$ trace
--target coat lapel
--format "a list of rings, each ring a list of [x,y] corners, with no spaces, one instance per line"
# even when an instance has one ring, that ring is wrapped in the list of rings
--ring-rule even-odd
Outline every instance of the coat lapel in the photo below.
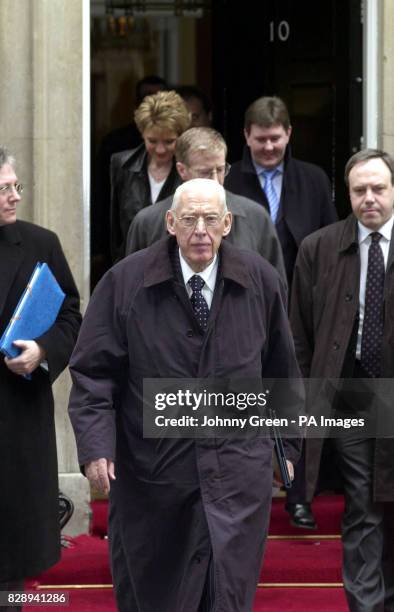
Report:
[[[390,269],[394,264],[394,226],[393,228],[390,243],[388,258],[387,265],[387,271],[391,270]]]
[[[1,316],[12,284],[22,263],[24,255],[21,242],[21,238],[17,223],[12,225],[0,227],[0,316]]]

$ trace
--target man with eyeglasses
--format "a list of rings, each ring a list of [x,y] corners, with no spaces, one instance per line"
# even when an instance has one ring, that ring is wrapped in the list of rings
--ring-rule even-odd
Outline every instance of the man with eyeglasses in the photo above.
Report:
[[[241,381],[295,378],[299,376],[279,275],[271,265],[251,250],[237,248],[224,239],[231,231],[232,215],[226,205],[225,190],[216,180],[192,179],[177,188],[166,221],[169,236],[122,260],[105,275],[93,293],[70,364],[73,383],[69,410],[77,441],[79,461],[91,483],[105,493],[110,492],[110,544],[113,578],[120,612],[147,610],[166,612],[251,612],[268,528],[272,491],[272,440],[268,437],[250,436],[216,437],[194,436],[192,429],[178,430],[178,436],[153,439],[144,435],[142,421],[146,408],[143,379],[203,379],[235,379]],[[298,455],[298,441],[290,438],[286,442],[289,472]]]
[[[1,494],[0,513],[0,592],[22,591],[25,577],[36,575],[56,563],[60,557],[58,481],[53,399],[51,385],[67,365],[80,326],[79,295],[59,241],[54,233],[31,223],[17,220],[17,211],[23,189],[16,176],[15,160],[5,148],[0,147],[0,338],[8,324],[37,263],[46,261],[66,295],[56,321],[52,327],[40,337],[33,340],[21,338],[14,342],[21,352],[14,359],[0,358],[0,487]],[[22,610],[17,607],[8,607],[0,602],[0,610]]]
[[[271,263],[277,270],[287,287],[286,276],[281,248],[276,231],[268,213],[265,209],[251,200],[227,191],[226,196],[227,205],[232,214],[233,219],[231,231],[225,239],[236,246],[252,249],[257,252]],[[221,134],[211,128],[205,127],[187,129],[178,139],[175,153],[177,162],[176,167],[179,174],[184,182],[194,178],[207,178],[217,181],[222,186],[231,166],[226,162],[227,146]],[[126,255],[146,247],[164,237],[167,233],[165,219],[166,212],[171,208],[172,196],[171,196],[139,211],[129,229],[127,240]]]

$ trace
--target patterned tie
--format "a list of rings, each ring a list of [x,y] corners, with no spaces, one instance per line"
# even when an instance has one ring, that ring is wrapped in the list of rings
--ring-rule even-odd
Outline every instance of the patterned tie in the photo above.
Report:
[[[368,251],[368,260],[364,315],[361,346],[361,367],[372,377],[379,377],[381,369],[381,350],[383,334],[383,303],[385,272],[383,252],[378,241],[382,238],[380,233],[374,232],[371,234],[371,242]]]
[[[263,174],[265,180],[264,185],[264,192],[268,201],[270,209],[270,214],[273,222],[275,225],[279,209],[279,199],[274,187],[273,182],[274,177],[278,174],[278,169],[272,170],[263,170],[262,174]]]
[[[193,292],[190,299],[192,304],[192,306],[198,322],[203,329],[206,329],[209,315],[209,309],[206,301],[201,291],[205,283],[205,282],[201,277],[197,275],[193,275],[188,282]]]

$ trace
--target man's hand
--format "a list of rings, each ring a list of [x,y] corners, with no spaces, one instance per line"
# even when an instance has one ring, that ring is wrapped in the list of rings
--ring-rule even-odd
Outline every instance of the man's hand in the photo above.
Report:
[[[110,480],[116,480],[115,473],[115,466],[113,461],[102,458],[90,462],[84,466],[85,470],[85,474],[92,486],[100,492],[104,494],[108,494],[110,490]]]
[[[9,370],[16,374],[20,375],[31,374],[40,364],[46,357],[46,351],[38,344],[32,340],[15,340],[13,344],[22,351],[17,357],[10,359],[6,357],[4,361]]]
[[[291,461],[287,460],[286,459],[287,467],[289,472],[290,480],[293,481],[294,479],[294,467]]]
[[[281,475],[279,467],[275,458],[274,465],[274,486],[282,486],[283,484]],[[286,461],[290,479],[290,481],[294,481],[294,467],[291,461],[287,460]]]

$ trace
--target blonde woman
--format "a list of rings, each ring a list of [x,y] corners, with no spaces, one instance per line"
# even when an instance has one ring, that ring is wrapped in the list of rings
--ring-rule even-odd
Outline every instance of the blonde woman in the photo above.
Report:
[[[143,143],[135,149],[114,154],[111,159],[111,260],[116,261],[124,257],[127,233],[132,220],[139,210],[173,194],[181,181],[176,170],[174,154],[177,138],[190,126],[190,114],[182,98],[174,91],[164,91],[146,97],[135,112],[134,116],[136,124],[143,138]]]

